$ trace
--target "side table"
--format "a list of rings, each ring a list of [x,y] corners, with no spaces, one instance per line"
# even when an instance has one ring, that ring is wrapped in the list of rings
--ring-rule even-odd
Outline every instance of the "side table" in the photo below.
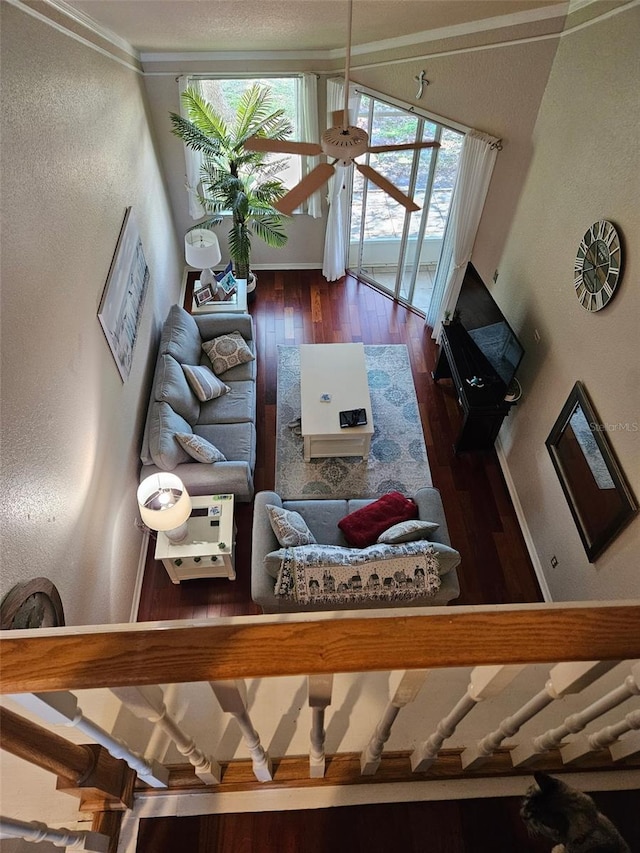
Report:
[[[213,301],[198,305],[194,297],[192,300],[191,314],[200,314],[226,312],[237,313],[246,313],[248,309],[247,292],[247,283],[246,279],[236,279],[237,284],[236,291],[229,299],[222,301]],[[195,287],[199,287],[199,280],[196,280]]]
[[[161,530],[157,532],[155,558],[162,561],[173,583],[177,584],[184,580],[203,578],[225,577],[231,580],[236,579],[234,548],[235,544],[234,501],[234,494],[218,494],[214,495],[192,497],[192,512],[187,522],[188,532],[186,539],[178,544],[172,543]]]

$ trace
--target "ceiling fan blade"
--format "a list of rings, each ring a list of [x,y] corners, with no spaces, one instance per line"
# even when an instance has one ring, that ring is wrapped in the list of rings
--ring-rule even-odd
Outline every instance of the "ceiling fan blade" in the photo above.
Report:
[[[419,210],[419,206],[383,176],[368,165],[355,163],[356,167],[360,173],[397,201],[409,211],[412,212]]]
[[[252,151],[285,154],[318,155],[322,153],[322,149],[320,145],[316,143],[300,142],[285,140],[277,140],[266,138],[253,136],[246,140],[244,145],[247,150]]]
[[[292,214],[295,209],[307,198],[328,181],[335,171],[335,167],[327,163],[322,163],[316,167],[304,178],[274,205],[279,212],[288,215]]]
[[[439,142],[433,141],[425,142],[420,142],[399,144],[395,144],[371,146],[368,148],[368,152],[373,153],[404,150],[413,150],[431,148],[437,148],[441,147]]]

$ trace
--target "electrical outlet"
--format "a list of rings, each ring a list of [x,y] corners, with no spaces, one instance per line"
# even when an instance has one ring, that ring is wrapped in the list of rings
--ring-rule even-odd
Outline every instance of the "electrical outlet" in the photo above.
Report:
[[[550,560],[550,563],[553,568],[556,568],[558,565],[558,560],[556,556],[554,555],[553,555]]]
[[[540,343],[541,337],[539,331],[536,329],[534,329],[533,337],[536,344]]]

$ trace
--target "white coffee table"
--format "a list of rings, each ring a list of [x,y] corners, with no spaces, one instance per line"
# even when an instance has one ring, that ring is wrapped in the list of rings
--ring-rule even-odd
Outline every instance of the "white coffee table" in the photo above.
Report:
[[[309,344],[300,346],[301,418],[301,430],[304,442],[304,460],[308,461],[313,458],[362,456],[363,460],[367,460],[374,429],[363,344],[359,343],[338,344]],[[340,427],[339,411],[364,408],[367,416],[367,425],[344,428]],[[324,395],[329,397],[328,401],[321,400]]]
[[[187,522],[188,532],[186,539],[181,543],[173,544],[161,530],[157,532],[155,558],[162,561],[173,583],[177,584],[184,580],[203,578],[225,577],[232,580],[236,579],[234,552],[235,536],[234,513],[234,494],[219,494],[215,495],[192,497],[192,513]]]

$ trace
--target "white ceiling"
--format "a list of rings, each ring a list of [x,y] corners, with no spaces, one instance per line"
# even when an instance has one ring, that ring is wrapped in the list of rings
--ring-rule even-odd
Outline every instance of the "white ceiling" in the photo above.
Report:
[[[347,40],[347,0],[67,0],[64,4],[125,40],[139,52],[248,51],[325,51],[343,48]],[[568,0],[354,0],[352,43],[360,45],[400,38],[410,39],[417,33],[453,27],[472,31],[486,27],[487,19],[505,18],[504,24],[534,18],[557,17],[566,12]]]

